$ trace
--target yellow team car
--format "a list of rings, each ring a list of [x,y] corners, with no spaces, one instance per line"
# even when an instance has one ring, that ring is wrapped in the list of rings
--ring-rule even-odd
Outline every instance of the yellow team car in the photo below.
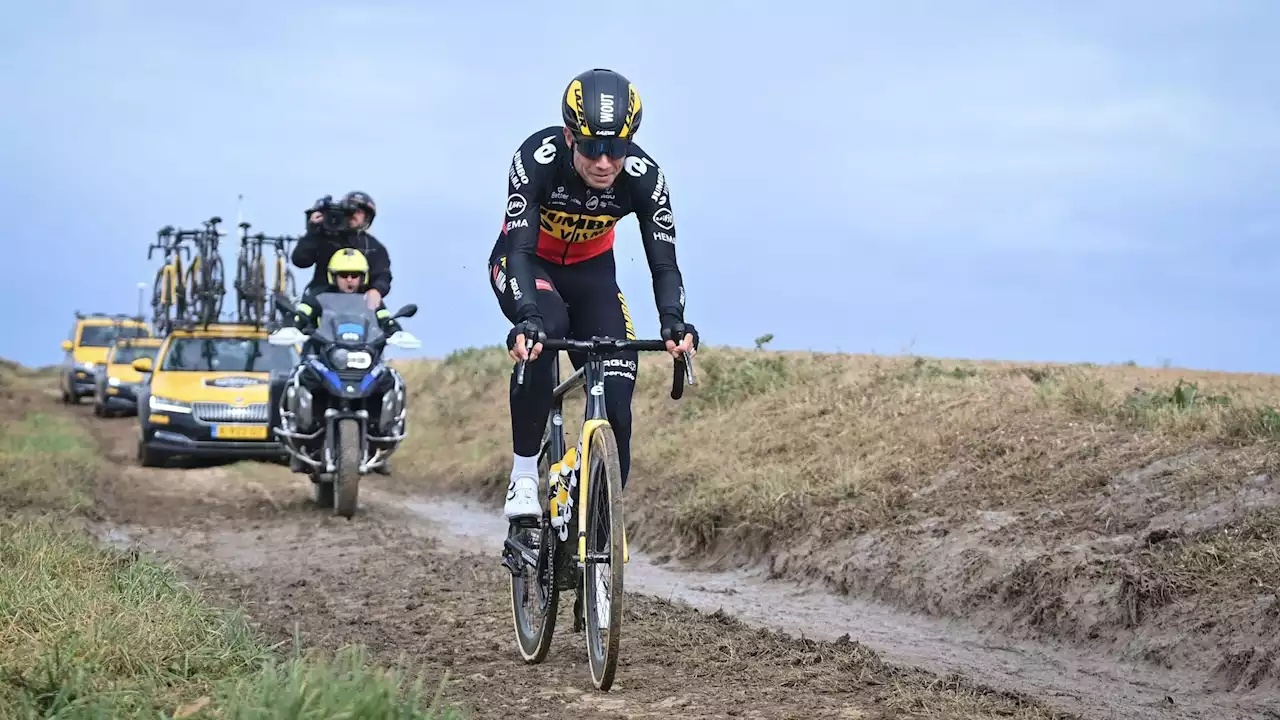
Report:
[[[136,391],[144,376],[132,366],[134,361],[144,357],[153,359],[163,340],[149,337],[145,338],[119,338],[108,352],[101,371],[95,373],[95,384],[93,412],[96,416],[105,417],[117,409],[131,413],[136,407]]]
[[[265,328],[239,324],[217,323],[188,329],[175,329],[165,338],[154,359],[142,357],[132,362],[135,371],[151,374],[138,389],[137,402],[140,434],[137,449],[138,462],[145,467],[159,465],[171,456],[269,457],[283,459],[286,453],[271,429],[270,388],[273,374],[282,382],[301,359],[297,346],[272,346]]]
[[[95,377],[103,368],[109,351],[118,337],[153,337],[150,329],[143,320],[122,315],[84,314],[76,312],[76,320],[67,339],[62,342],[62,348],[66,354],[63,364],[63,370],[59,375],[59,387],[63,402],[73,404],[79,403],[81,397],[93,395],[95,391]]]

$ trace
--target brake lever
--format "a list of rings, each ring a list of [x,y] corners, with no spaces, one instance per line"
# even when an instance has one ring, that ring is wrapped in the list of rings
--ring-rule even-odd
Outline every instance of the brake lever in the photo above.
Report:
[[[535,343],[532,338],[526,337],[525,345],[526,353],[526,359],[518,360],[516,380],[518,386],[522,386],[524,377],[525,366],[528,360],[527,359],[532,350]]]

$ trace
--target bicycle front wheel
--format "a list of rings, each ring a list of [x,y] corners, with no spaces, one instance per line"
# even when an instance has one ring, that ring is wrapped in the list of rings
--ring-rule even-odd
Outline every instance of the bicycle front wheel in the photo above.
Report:
[[[262,261],[252,263],[250,280],[251,294],[251,322],[260,323],[266,320],[266,303],[267,285],[265,279],[265,271]]]
[[[593,433],[590,442],[587,502],[584,508],[587,534],[583,582],[587,648],[593,683],[598,690],[609,690],[614,679],[620,644],[623,602],[623,534],[624,522],[621,499],[621,471],[616,438],[610,426],[602,426]]]
[[[512,573],[510,577],[511,606],[518,648],[524,661],[530,664],[539,663],[544,660],[550,648],[557,617],[559,594],[553,575],[551,562],[554,557],[558,538],[552,528],[543,520],[535,527],[529,528],[510,524],[508,536],[537,554],[538,562],[534,567],[519,559],[520,573]],[[552,460],[549,456],[549,447],[544,443],[539,461],[539,494],[545,498],[549,490],[544,486]]]
[[[209,323],[217,322],[221,314],[223,299],[225,292],[225,281],[221,258],[217,255],[212,255],[203,267],[204,275],[202,286],[204,297],[203,318],[204,322]]]
[[[163,335],[167,334],[170,322],[169,314],[170,306],[170,288],[164,266],[157,271],[153,287],[152,310],[152,322],[158,334]]]

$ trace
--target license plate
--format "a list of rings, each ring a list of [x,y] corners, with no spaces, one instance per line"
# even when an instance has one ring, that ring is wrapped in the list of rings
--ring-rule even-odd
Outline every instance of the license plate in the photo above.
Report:
[[[268,436],[268,429],[266,425],[218,425],[213,427],[213,437],[219,439],[234,439],[265,440]]]

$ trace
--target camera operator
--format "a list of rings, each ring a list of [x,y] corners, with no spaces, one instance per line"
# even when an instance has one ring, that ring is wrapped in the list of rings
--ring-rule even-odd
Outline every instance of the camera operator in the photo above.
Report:
[[[326,269],[333,254],[343,248],[355,248],[364,254],[369,264],[369,288],[365,295],[368,308],[375,310],[389,293],[392,279],[389,256],[384,246],[368,230],[376,214],[376,204],[366,192],[351,191],[335,204],[330,196],[325,196],[308,209],[306,233],[296,244],[291,257],[293,264],[300,268],[315,266],[314,275],[302,294],[315,292],[328,285]]]

